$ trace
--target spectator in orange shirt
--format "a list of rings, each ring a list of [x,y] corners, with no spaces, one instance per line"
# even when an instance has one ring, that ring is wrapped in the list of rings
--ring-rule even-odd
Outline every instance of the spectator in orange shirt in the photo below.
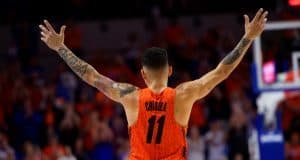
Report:
[[[58,138],[57,139],[56,135],[52,135],[49,137],[49,141],[47,146],[43,149],[43,153],[45,154],[46,159],[53,160],[57,160],[57,158],[60,158],[58,157],[65,154],[65,150],[63,146],[59,143]]]

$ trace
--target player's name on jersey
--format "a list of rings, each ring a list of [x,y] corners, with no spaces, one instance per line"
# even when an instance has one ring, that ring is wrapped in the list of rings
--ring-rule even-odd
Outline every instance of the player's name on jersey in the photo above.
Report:
[[[156,101],[148,101],[146,102],[145,103],[145,107],[147,111],[166,111],[167,102],[166,104],[166,102]]]

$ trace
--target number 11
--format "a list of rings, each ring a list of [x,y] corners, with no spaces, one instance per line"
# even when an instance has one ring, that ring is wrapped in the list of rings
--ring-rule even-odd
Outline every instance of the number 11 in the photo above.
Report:
[[[157,120],[158,124],[158,128],[155,142],[156,144],[160,144],[161,143],[161,139],[163,131],[164,124],[165,120],[165,116],[162,116]],[[152,140],[154,128],[156,120],[156,116],[151,116],[148,121],[149,127],[148,126],[147,139],[147,143],[150,144]]]

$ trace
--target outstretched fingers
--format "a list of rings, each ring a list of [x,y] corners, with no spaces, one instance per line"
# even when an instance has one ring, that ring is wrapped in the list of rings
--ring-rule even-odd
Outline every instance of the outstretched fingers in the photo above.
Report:
[[[42,37],[47,37],[48,35],[42,31],[41,33]]]
[[[257,24],[255,25],[262,27],[260,28],[264,28],[264,26],[267,20],[268,11],[265,11],[261,8],[260,8],[253,19],[251,23]]]
[[[41,28],[41,33],[48,34],[49,32],[49,30],[43,25],[39,25],[40,30]]]
[[[41,37],[41,40],[46,43],[47,42],[47,38],[43,37]]]
[[[43,25],[39,25],[39,27],[41,30],[40,34],[41,32],[41,40],[45,42],[46,42],[47,39],[50,33],[48,29],[44,26]]]
[[[263,23],[267,21],[267,19],[268,11],[265,11],[262,16],[261,18],[261,22],[263,22]]]
[[[50,23],[46,20],[44,20],[44,23],[49,31],[53,33],[56,33],[54,29]]]
[[[245,22],[246,27],[250,22],[248,15],[245,14],[244,16]]]
[[[268,14],[268,11],[264,11],[261,16],[258,22],[256,23],[262,28],[264,28],[266,21],[267,23],[267,18],[266,18]]]
[[[66,27],[67,26],[63,25],[60,30],[60,34],[61,36],[64,35],[64,34]]]
[[[263,10],[261,7],[257,12],[255,16],[252,21],[253,22],[258,22],[260,19],[262,15],[263,11]]]

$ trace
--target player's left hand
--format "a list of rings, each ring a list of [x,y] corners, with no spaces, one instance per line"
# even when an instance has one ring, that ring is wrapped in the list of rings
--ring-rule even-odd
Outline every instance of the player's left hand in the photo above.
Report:
[[[267,19],[268,11],[264,11],[261,7],[261,10],[260,8],[251,22],[250,23],[248,15],[244,15],[245,23],[245,37],[248,39],[252,40],[259,36],[263,31],[265,26],[265,24],[267,21]]]

